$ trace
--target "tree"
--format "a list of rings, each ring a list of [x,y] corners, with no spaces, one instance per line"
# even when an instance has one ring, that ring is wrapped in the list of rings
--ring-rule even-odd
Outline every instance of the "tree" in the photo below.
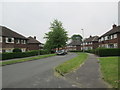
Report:
[[[72,41],[77,40],[81,41],[82,43],[82,36],[78,34],[75,34],[71,37]]]
[[[51,30],[50,32],[46,33],[45,32],[45,37],[43,37],[47,39],[47,40],[45,44],[45,47],[44,48],[49,50],[53,49],[58,48],[59,51],[59,48],[67,46],[66,45],[66,43],[68,39],[68,38],[67,34],[68,36],[67,31],[64,30],[66,29],[64,29],[62,24],[60,20],[59,22],[57,19],[55,20],[51,23],[50,31]]]

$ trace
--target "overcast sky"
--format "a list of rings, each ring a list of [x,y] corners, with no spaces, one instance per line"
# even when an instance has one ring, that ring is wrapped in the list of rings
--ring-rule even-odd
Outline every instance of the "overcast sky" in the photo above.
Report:
[[[51,22],[55,19],[56,19],[60,20],[63,24],[64,28],[68,31],[69,36],[70,36],[74,34],[81,34],[82,36],[82,33],[81,29],[84,29],[85,37],[89,37],[91,35],[97,35],[99,36],[111,29],[113,24],[118,24],[118,3],[116,2],[4,2],[0,8],[1,11],[2,9],[2,22],[0,22],[0,24],[5,26],[27,37],[30,36],[37,36],[37,38],[39,41],[44,43],[46,41],[43,38],[45,34],[43,33],[47,33],[49,31],[50,23]],[[1,6],[1,2],[0,4]]]

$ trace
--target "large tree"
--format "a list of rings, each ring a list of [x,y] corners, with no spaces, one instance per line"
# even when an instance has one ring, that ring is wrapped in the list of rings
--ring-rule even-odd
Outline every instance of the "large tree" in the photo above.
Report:
[[[66,43],[68,39],[68,38],[67,34],[68,36],[67,31],[64,30],[66,29],[64,29],[61,21],[58,21],[57,19],[55,20],[51,23],[50,31],[47,33],[45,33],[45,37],[43,37],[47,39],[45,46],[45,48],[49,50],[53,49],[58,48],[59,51],[59,48],[67,46],[66,45]]]
[[[71,37],[72,41],[77,40],[81,41],[82,43],[82,36],[78,34],[75,34]]]

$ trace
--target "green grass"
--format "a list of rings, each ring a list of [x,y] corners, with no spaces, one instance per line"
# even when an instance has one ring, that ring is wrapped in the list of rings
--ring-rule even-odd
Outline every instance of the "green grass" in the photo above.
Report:
[[[35,60],[44,58],[54,56],[57,54],[48,54],[46,55],[42,55],[34,57],[27,58],[15,60],[7,61],[1,62],[0,65],[4,66],[5,65],[13,64],[27,61]]]
[[[118,57],[103,57],[98,59],[100,59],[101,70],[104,80],[108,82],[109,84],[113,86],[113,88],[118,88]],[[120,72],[119,75],[120,77]],[[119,56],[119,58],[120,58],[120,57]]]
[[[83,64],[83,63],[87,58],[87,54],[85,53],[78,53],[78,56],[67,61],[60,65],[55,68],[55,71],[59,73],[61,75],[63,75],[77,68],[82,64]]]

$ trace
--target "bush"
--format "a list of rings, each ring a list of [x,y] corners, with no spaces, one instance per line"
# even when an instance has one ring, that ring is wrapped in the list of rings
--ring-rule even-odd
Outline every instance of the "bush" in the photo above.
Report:
[[[22,50],[18,48],[13,49],[13,52],[22,52]]]
[[[31,51],[24,52],[20,52],[6,53],[2,53],[2,60],[12,59],[17,58],[21,58],[33,56],[40,55],[49,54],[50,52],[46,50],[35,50]]]
[[[98,48],[96,49],[90,50],[86,51],[86,52],[95,54],[101,57],[108,56],[120,56],[120,48]]]
[[[82,52],[82,50],[69,50],[69,52]]]

